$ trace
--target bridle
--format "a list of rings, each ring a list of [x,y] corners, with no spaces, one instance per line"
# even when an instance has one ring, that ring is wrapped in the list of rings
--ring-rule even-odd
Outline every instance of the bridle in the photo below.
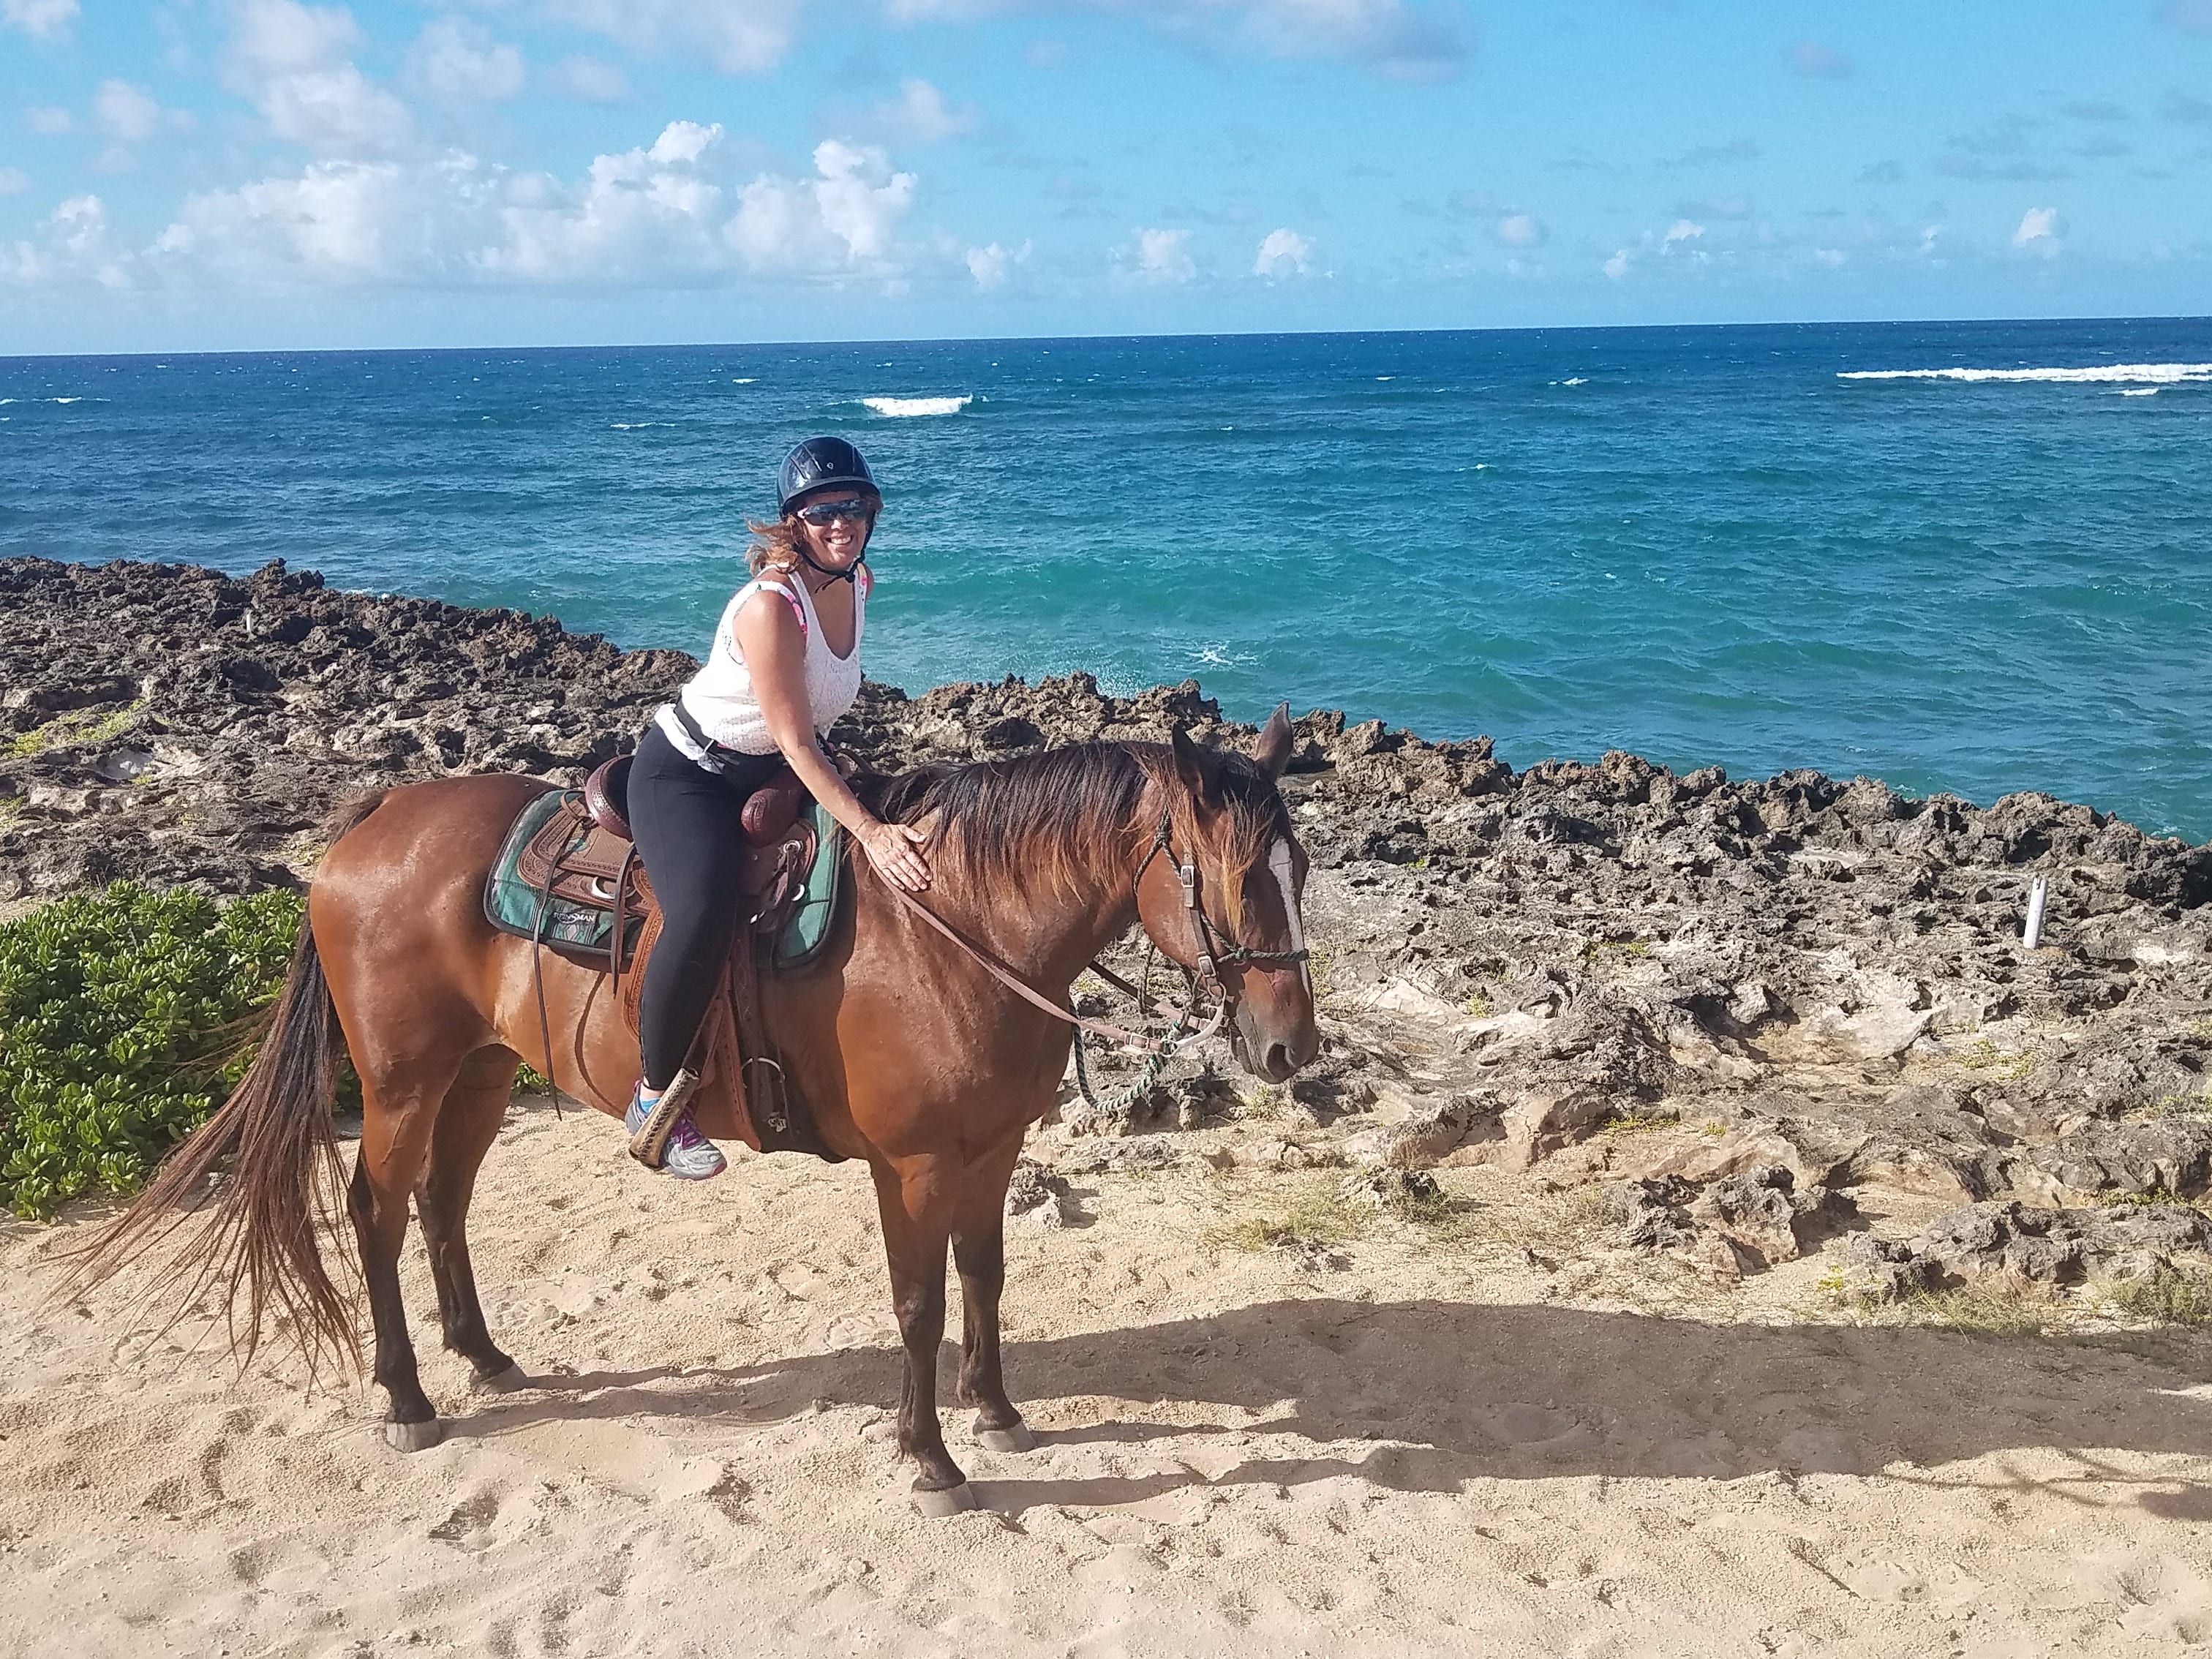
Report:
[[[1086,1060],[1082,1023],[1074,1033],[1073,1060],[1078,1091],[1092,1110],[1105,1115],[1117,1115],[1152,1091],[1167,1064],[1182,1048],[1218,1031],[1229,1016],[1235,994],[1220,975],[1220,968],[1308,962],[1310,951],[1297,938],[1296,898],[1287,860],[1277,872],[1295,944],[1290,951],[1259,951],[1233,942],[1224,943],[1198,899],[1196,860],[1177,862],[1172,851],[1172,809],[1164,809],[1152,846],[1131,878],[1133,893],[1140,893],[1143,878],[1153,860],[1164,852],[1176,874],[1191,928],[1195,967],[1186,969],[1190,994],[1169,1038],[1158,1041],[1133,1080],[1103,1099],[1092,1091]],[[1141,982],[1134,987],[1094,959],[1089,970],[1133,998],[1141,1012],[1148,1011],[1150,971],[1158,941],[1149,940]],[[1209,986],[1218,996],[1213,1013],[1201,1030],[1189,1031],[1191,1018]]]
[[[1149,1057],[1130,1097],[1151,1087],[1170,1060],[1184,1048],[1218,1033],[1230,1015],[1236,994],[1220,976],[1220,968],[1306,962],[1310,951],[1301,944],[1282,951],[1259,951],[1224,939],[1205,915],[1198,896],[1196,860],[1176,861],[1172,846],[1172,808],[1164,810],[1152,845],[1130,879],[1134,896],[1153,860],[1165,853],[1176,872],[1192,929],[1194,966],[1186,969],[1190,995],[1168,1037],[1154,1037],[1076,1012],[1039,993],[998,958],[968,939],[902,889],[887,881],[884,884],[902,907],[954,944],[1003,984],[1037,1008],[1076,1028],[1075,1054],[1078,1080],[1086,1100],[1100,1104],[1091,1094],[1085,1068],[1083,1039],[1085,1033],[1146,1052]],[[1137,1000],[1141,1012],[1147,1008],[1149,994],[1094,961],[1090,970]],[[1210,989],[1217,997],[1213,1011],[1203,1027],[1191,1030],[1192,1017]],[[1295,897],[1284,871],[1285,899],[1295,929]]]
[[[1176,863],[1171,843],[1171,811],[1164,808],[1151,848],[1132,878],[1133,890],[1140,886],[1144,875],[1154,859],[1166,852],[1179,879],[1185,911],[1191,923],[1196,966],[1194,978],[1198,984],[1219,986],[1224,1002],[1231,994],[1219,977],[1218,968],[1304,963],[1310,959],[1310,950],[1301,945],[1289,951],[1258,951],[1238,944],[1224,943],[1203,909],[1197,896],[1196,860]],[[1285,905],[1295,904],[1295,896],[1285,884]]]

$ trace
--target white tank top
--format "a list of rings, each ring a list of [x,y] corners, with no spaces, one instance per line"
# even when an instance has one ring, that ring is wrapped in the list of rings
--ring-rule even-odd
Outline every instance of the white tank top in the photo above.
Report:
[[[804,580],[771,569],[738,590],[725,608],[706,662],[678,695],[686,711],[711,740],[746,754],[767,755],[775,749],[733,630],[738,611],[757,590],[776,593],[792,605],[802,628],[806,696],[815,731],[822,734],[855,702],[861,682],[860,647],[865,627],[866,603],[872,586],[872,573],[862,564],[854,581],[853,644],[849,653],[841,658],[830,648]],[[673,703],[659,709],[655,722],[678,750],[696,762],[708,758],[677,718]]]

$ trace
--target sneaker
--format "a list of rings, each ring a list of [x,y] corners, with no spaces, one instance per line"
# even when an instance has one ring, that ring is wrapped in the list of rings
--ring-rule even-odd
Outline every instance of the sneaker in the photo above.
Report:
[[[659,1168],[662,1173],[681,1180],[705,1180],[719,1175],[727,1168],[726,1159],[718,1148],[696,1128],[690,1109],[684,1109],[666,1142]]]
[[[666,1090],[651,1102],[645,1100],[641,1080],[625,1114],[625,1126],[630,1134],[629,1152],[647,1166],[678,1179],[702,1180],[721,1174],[727,1163],[719,1150],[697,1130],[688,1100],[699,1079],[688,1071],[680,1071]]]

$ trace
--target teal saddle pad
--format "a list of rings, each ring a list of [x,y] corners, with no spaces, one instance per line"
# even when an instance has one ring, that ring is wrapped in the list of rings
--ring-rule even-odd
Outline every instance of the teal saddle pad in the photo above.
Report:
[[[547,896],[520,876],[517,869],[525,848],[574,796],[573,792],[550,791],[530,800],[507,833],[485,884],[483,903],[487,921],[502,932],[544,942],[573,952],[606,959],[611,954],[614,916],[611,910]],[[775,972],[803,967],[813,961],[828,940],[841,895],[843,836],[842,828],[815,802],[805,806],[816,832],[817,849],[799,902],[776,940],[769,965]],[[629,969],[639,927],[635,923],[625,927],[623,969]]]

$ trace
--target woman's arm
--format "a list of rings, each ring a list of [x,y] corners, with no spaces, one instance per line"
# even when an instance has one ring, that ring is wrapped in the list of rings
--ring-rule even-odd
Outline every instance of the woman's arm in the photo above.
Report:
[[[878,873],[907,890],[920,891],[929,886],[929,868],[920,849],[927,833],[915,826],[884,823],[866,809],[822,751],[812,724],[805,678],[805,637],[790,602],[771,590],[757,591],[731,620],[734,640],[748,671],[768,730],[794,774],[818,803],[862,845]]]

